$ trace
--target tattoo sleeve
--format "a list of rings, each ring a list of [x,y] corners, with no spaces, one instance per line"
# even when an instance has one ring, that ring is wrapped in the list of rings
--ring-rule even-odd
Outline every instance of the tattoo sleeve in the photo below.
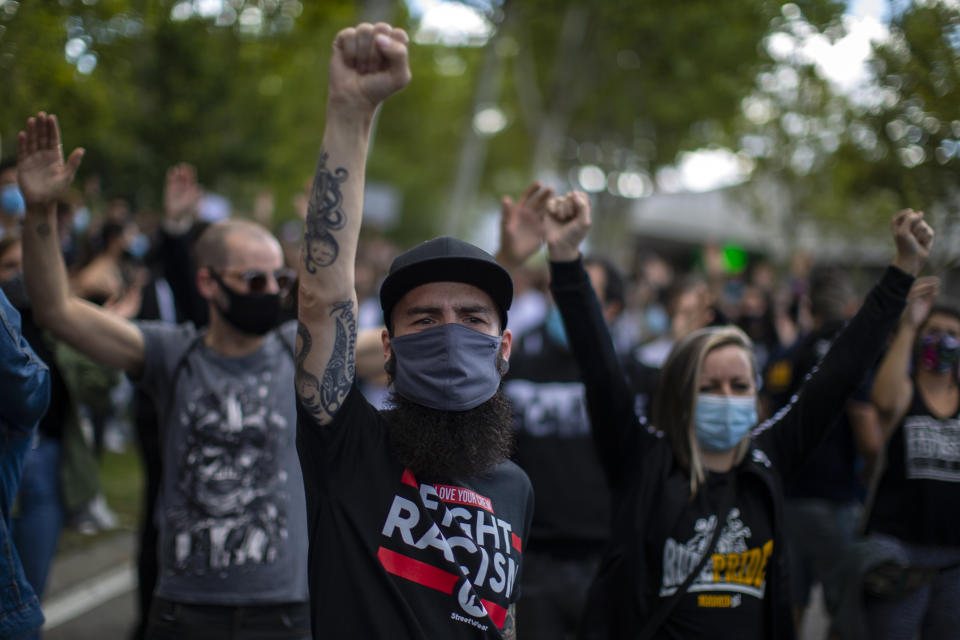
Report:
[[[313,340],[309,330],[305,324],[301,323],[298,328],[298,350],[296,356],[296,384],[301,403],[316,417],[321,419],[334,415],[342,404],[355,378],[355,352],[357,331],[352,299],[334,303],[330,315],[334,318],[336,330],[332,352],[328,361],[321,380],[305,369],[305,363],[312,347]]]
[[[312,348],[312,338],[309,330],[305,324],[301,323],[298,325],[297,340],[297,349],[295,361],[295,379],[297,392],[301,402],[313,415],[317,415],[319,411],[320,385],[317,377],[306,371],[304,364]]]
[[[303,252],[304,266],[308,273],[315,274],[318,268],[330,266],[336,261],[340,250],[339,245],[331,232],[343,228],[347,219],[342,208],[343,198],[340,185],[350,176],[346,168],[341,167],[331,170],[326,167],[327,153],[321,152],[312,185],[305,224]]]
[[[503,636],[505,640],[516,640],[517,636],[516,629],[516,605],[514,604],[508,608],[503,628]]]

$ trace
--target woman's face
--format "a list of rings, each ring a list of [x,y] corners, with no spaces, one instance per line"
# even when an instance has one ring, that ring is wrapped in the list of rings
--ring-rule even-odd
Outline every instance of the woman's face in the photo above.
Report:
[[[933,313],[927,319],[921,328],[920,332],[921,336],[925,336],[934,334],[949,335],[954,338],[960,339],[960,320],[951,315],[942,313]]]
[[[737,345],[725,345],[712,350],[705,357],[698,379],[698,392],[724,396],[750,397],[756,395],[756,389],[753,370],[750,355],[745,349]]]

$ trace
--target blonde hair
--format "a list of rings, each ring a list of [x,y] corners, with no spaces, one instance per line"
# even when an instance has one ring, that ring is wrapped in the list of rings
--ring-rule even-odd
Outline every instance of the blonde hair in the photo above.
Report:
[[[733,325],[700,329],[686,336],[675,344],[662,368],[651,410],[651,422],[665,433],[671,444],[676,459],[680,466],[689,471],[691,497],[695,496],[699,488],[706,481],[706,472],[703,462],[701,449],[696,437],[694,423],[694,413],[698,392],[698,378],[706,356],[718,348],[730,345],[741,347],[748,353],[752,375],[756,377],[756,367],[751,340],[743,331]],[[734,464],[741,462],[750,446],[750,437],[745,437],[735,448]]]

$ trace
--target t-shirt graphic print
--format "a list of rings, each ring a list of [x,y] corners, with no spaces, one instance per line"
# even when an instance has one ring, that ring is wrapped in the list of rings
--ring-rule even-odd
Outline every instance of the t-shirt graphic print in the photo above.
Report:
[[[215,389],[193,389],[177,416],[183,428],[184,442],[177,475],[177,486],[187,499],[184,504],[167,508],[171,559],[169,565],[179,570],[198,574],[251,564],[272,563],[288,534],[287,500],[277,499],[285,495],[288,474],[279,466],[281,435],[288,438],[293,427],[282,414],[266,402],[272,373],[266,371],[242,384],[228,380]]]
[[[773,540],[759,541],[754,547],[751,528],[743,524],[739,508],[734,507],[728,513],[715,548],[699,575],[690,585],[687,592],[710,594],[697,598],[698,606],[712,608],[741,606],[743,595],[763,600],[766,582],[766,566],[773,549]],[[694,527],[696,534],[684,544],[670,538],[666,539],[663,551],[663,576],[659,593],[661,597],[673,595],[701,560],[717,526],[717,515],[697,519]]]
[[[950,482],[960,482],[960,420],[955,418],[947,419],[939,419],[930,415],[910,415],[904,420],[903,429],[905,456],[905,476],[910,479],[926,479]]]
[[[355,637],[370,640],[491,640],[503,637],[511,605],[518,600],[523,552],[527,542],[533,510],[533,490],[525,473],[512,461],[504,460],[483,474],[425,482],[398,460],[391,445],[389,417],[376,410],[354,386],[329,424],[318,424],[302,405],[298,408],[298,446],[304,477],[310,537],[310,594],[315,637]]]
[[[767,595],[769,569],[772,565],[774,548],[771,517],[764,507],[765,496],[758,490],[759,479],[734,478],[736,471],[724,474],[711,474],[693,501],[687,504],[677,522],[672,526],[660,549],[649,551],[659,553],[660,574],[655,576],[658,582],[658,594],[662,601],[672,598],[706,553],[716,528],[720,527],[716,546],[663,626],[661,637],[690,639],[755,638],[768,637],[765,599]],[[716,513],[729,482],[741,482],[742,486],[732,507],[723,515]]]
[[[389,574],[450,596],[450,619],[487,631],[486,625],[492,624],[499,629],[503,627],[516,583],[522,549],[522,539],[514,530],[520,531],[523,523],[513,523],[498,516],[493,500],[469,487],[440,484],[418,483],[411,471],[405,470],[401,479],[401,490],[395,495],[381,531],[383,539],[377,551],[378,560]]]

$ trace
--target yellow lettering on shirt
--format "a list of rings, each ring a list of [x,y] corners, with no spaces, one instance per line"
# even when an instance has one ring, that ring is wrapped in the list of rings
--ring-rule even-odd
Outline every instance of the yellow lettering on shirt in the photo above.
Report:
[[[711,559],[712,569],[712,582],[719,583],[750,585],[758,588],[762,586],[765,580],[767,563],[772,553],[773,541],[769,540],[760,548],[752,548],[739,553],[713,554]]]
[[[730,608],[732,603],[732,599],[730,595],[723,595],[701,594],[698,597],[698,607],[707,608]]]

